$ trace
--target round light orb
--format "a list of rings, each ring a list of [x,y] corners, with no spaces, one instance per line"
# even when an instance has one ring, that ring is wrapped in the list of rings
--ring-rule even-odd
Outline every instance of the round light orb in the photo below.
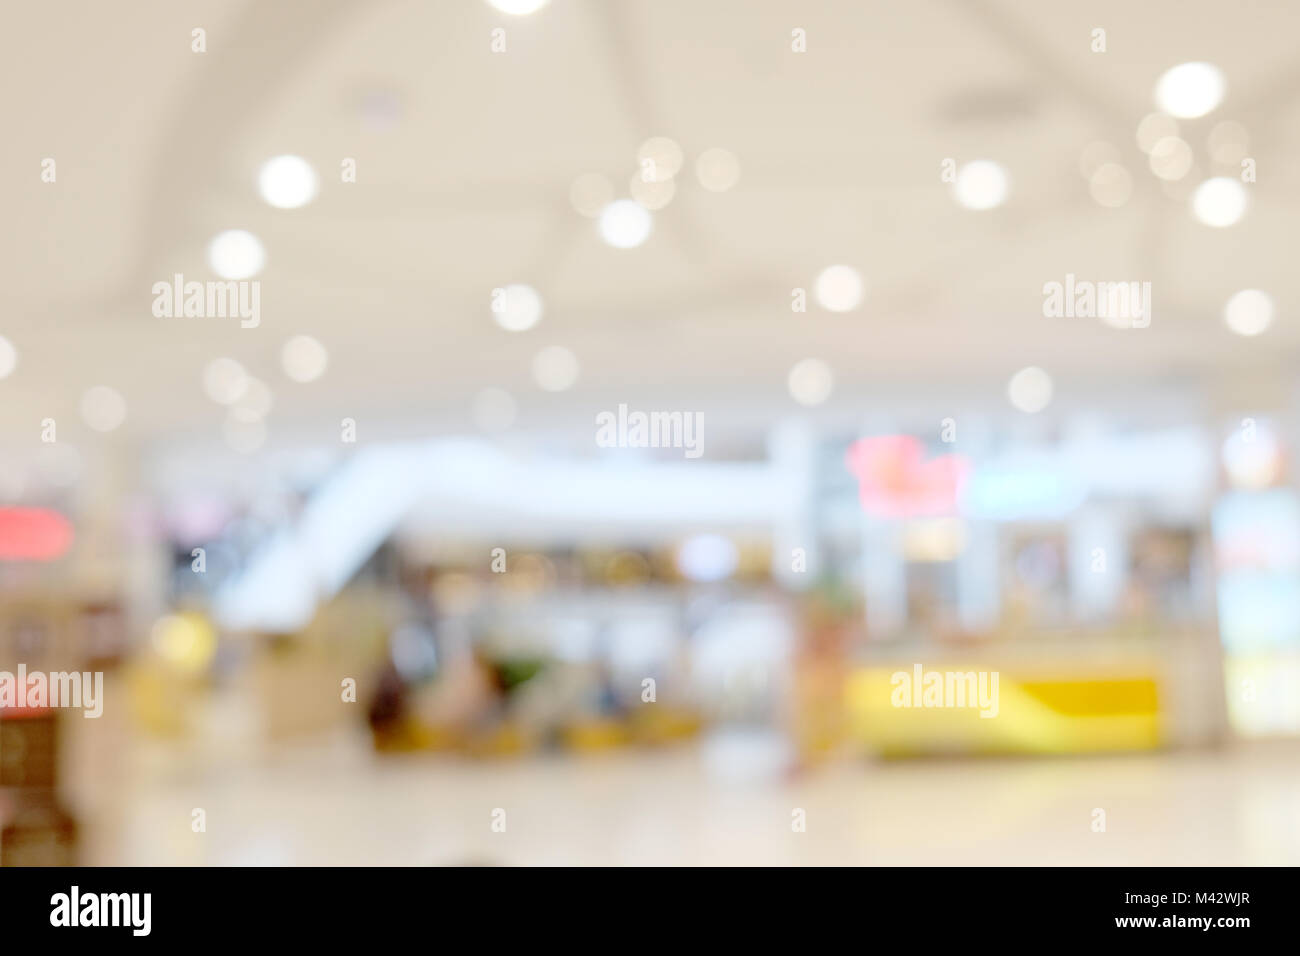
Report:
[[[319,179],[311,165],[303,158],[292,155],[281,155],[268,160],[261,167],[258,177],[258,187],[263,200],[273,207],[283,209],[300,208],[315,199],[319,189]]]
[[[83,395],[80,402],[80,411],[83,419],[90,428],[100,432],[110,432],[121,426],[126,418],[127,410],[125,400],[119,392],[109,386],[96,386],[87,390]]]
[[[260,273],[265,263],[265,252],[261,241],[253,234],[245,230],[227,230],[216,235],[209,244],[207,252],[210,267],[220,277],[233,280],[247,279]]]
[[[1013,375],[1007,386],[1008,399],[1015,408],[1027,414],[1034,414],[1043,410],[1050,403],[1053,393],[1053,384],[1051,378],[1043,369],[1031,366],[1020,370]]]
[[[1177,118],[1195,118],[1206,115],[1219,105],[1226,93],[1226,83],[1223,73],[1214,65],[1204,62],[1188,62],[1171,68],[1158,79],[1155,89],[1155,101],[1162,111]]]
[[[1229,299],[1224,308],[1224,321],[1228,328],[1236,334],[1249,337],[1260,335],[1270,327],[1273,321],[1275,312],[1274,301],[1268,293],[1257,289],[1248,289],[1237,292]]]
[[[285,342],[281,350],[281,363],[286,376],[295,382],[306,383],[314,381],[323,375],[328,365],[328,352],[321,342],[310,336],[304,335],[296,335]]]
[[[233,359],[223,357],[210,360],[204,368],[202,379],[204,390],[208,397],[219,404],[230,405],[239,400],[248,387],[249,377],[243,366]]]
[[[715,192],[727,191],[737,184],[740,173],[739,163],[736,156],[726,149],[716,147],[705,150],[698,158],[696,164],[697,178],[705,189]]]
[[[509,331],[525,331],[536,325],[543,318],[544,309],[541,295],[532,287],[525,284],[511,284],[504,287],[492,290],[491,308],[495,320],[500,327]]]
[[[644,182],[666,182],[676,176],[683,164],[683,153],[681,147],[672,139],[665,137],[652,137],[641,144],[637,152],[638,171],[636,176]]]
[[[599,216],[598,225],[600,236],[611,246],[621,249],[632,249],[644,243],[651,233],[653,226],[653,219],[650,212],[639,203],[631,199],[620,199],[606,205]]]
[[[829,398],[834,386],[834,375],[829,366],[821,360],[809,358],[799,362],[791,368],[787,380],[787,387],[792,398],[801,405],[810,407],[822,404]]]
[[[833,265],[823,270],[816,278],[814,285],[814,295],[818,303],[825,309],[835,312],[848,312],[857,308],[863,299],[865,291],[865,284],[859,272],[850,266],[844,265]]]
[[[1009,177],[1004,167],[998,163],[990,160],[976,160],[963,165],[958,169],[952,192],[957,202],[965,208],[977,211],[992,209],[1003,204],[1009,193]]]
[[[559,346],[550,346],[538,351],[532,362],[532,370],[534,379],[539,387],[548,392],[558,392],[567,390],[575,384],[579,375],[579,362],[572,350]]]
[[[1239,180],[1229,177],[1214,177],[1200,184],[1192,194],[1191,201],[1192,212],[1196,219],[1205,225],[1217,228],[1229,227],[1239,222],[1244,215],[1249,203],[1249,196],[1245,187]]]

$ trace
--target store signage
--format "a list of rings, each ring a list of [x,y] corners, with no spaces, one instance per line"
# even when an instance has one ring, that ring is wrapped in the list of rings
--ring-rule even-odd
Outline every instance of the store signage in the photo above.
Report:
[[[955,514],[963,487],[971,469],[970,461],[962,455],[948,454],[926,459],[922,442],[911,436],[889,435],[862,438],[852,444],[846,454],[846,466],[858,481],[860,500],[864,511],[875,517],[896,518]]]

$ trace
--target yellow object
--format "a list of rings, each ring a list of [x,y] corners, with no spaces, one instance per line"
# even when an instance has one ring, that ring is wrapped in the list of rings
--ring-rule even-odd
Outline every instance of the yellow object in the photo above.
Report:
[[[1006,670],[999,671],[996,715],[983,718],[979,706],[895,706],[897,685],[890,679],[904,667],[876,666],[854,670],[847,684],[846,702],[854,737],[886,757],[944,753],[1069,753],[1153,749],[1162,743],[1159,681],[1154,670],[1120,676],[1087,675],[1074,678],[1017,675]],[[979,669],[947,662],[933,669],[945,672],[971,672]]]
[[[465,735],[454,727],[411,722],[408,727],[408,740],[415,749],[438,751],[452,750],[463,745]]]
[[[652,705],[648,704],[631,710],[631,732],[634,739],[639,743],[650,745],[664,744],[689,738],[697,734],[702,726],[698,714],[657,703]]]
[[[466,741],[464,747],[465,752],[473,756],[485,757],[512,756],[527,752],[532,749],[534,741],[520,726],[510,721],[505,721],[491,730],[475,736]]]
[[[183,736],[191,727],[191,702],[197,690],[188,679],[176,679],[175,674],[159,661],[147,659],[130,665],[126,673],[127,699],[132,717],[138,726],[148,734],[158,737],[173,738]]]
[[[380,752],[390,753],[420,751],[449,751],[465,746],[465,735],[456,728],[422,723],[415,720],[406,720],[394,726],[373,729],[372,736],[375,749]]]
[[[215,655],[217,643],[216,635],[210,622],[202,615],[190,612],[163,616],[151,628],[151,642],[158,655],[169,664],[186,673],[195,674],[205,671]]]
[[[589,719],[571,724],[565,728],[563,735],[565,744],[574,751],[589,752],[609,749],[627,744],[630,739],[628,729],[622,722],[606,719]]]

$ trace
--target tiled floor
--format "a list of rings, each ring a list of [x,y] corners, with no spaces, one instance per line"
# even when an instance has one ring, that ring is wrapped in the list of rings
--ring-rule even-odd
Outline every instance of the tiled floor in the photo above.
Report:
[[[766,771],[780,761],[766,741],[725,739],[672,751],[490,762],[423,756],[378,759],[360,739],[342,738],[313,746],[289,748],[251,764],[236,758],[183,765],[160,754],[136,756],[134,772],[86,801],[82,814],[89,831],[86,862],[129,864],[956,864],[1219,865],[1300,864],[1300,744],[1240,746],[1222,751],[1093,758],[937,761],[885,764],[846,762],[794,778]],[[206,811],[206,833],[191,831],[193,809]],[[806,811],[806,833],[791,829],[795,809]],[[505,832],[492,832],[493,812],[504,809]],[[1092,831],[1096,809],[1105,810],[1105,832]]]

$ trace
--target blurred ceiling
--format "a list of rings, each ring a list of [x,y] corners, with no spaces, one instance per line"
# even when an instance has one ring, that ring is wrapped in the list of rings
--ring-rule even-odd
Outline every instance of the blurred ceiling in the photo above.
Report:
[[[126,396],[129,421],[113,438],[146,444],[219,433],[224,410],[204,396],[200,376],[208,359],[231,355],[274,388],[270,427],[336,442],[340,417],[468,432],[472,397],[485,385],[506,388],[520,401],[521,421],[591,428],[594,413],[622,401],[688,409],[722,401],[759,419],[797,410],[785,389],[789,367],[809,355],[829,361],[838,381],[829,414],[886,396],[1005,408],[1006,378],[1026,364],[1046,367],[1058,382],[1059,408],[1136,402],[1147,385],[1252,395],[1288,390],[1299,341],[1300,278],[1291,261],[1300,205],[1299,4],[1168,0],[1027,5],[1003,0],[916,0],[906,3],[648,0],[554,0],[532,16],[508,17],[481,0],[454,2],[265,2],[140,0],[129,5],[49,2],[10,9],[0,73],[5,129],[0,333],[18,348],[18,369],[0,384],[0,438],[33,441],[46,415],[77,428],[77,400],[87,387],[107,383]],[[654,135],[674,138],[687,155],[674,200],[655,215],[653,236],[634,250],[611,249],[568,199],[575,176],[600,172],[625,196],[640,143]],[[253,231],[267,248],[259,328],[219,319],[156,319],[150,311],[154,281],[212,278],[204,253],[209,238],[230,227]],[[1160,73],[1190,59],[1212,61],[1227,75],[1227,98],[1211,115],[1179,124],[1197,159],[1184,183],[1166,190],[1134,139]],[[1259,174],[1245,220],[1225,230],[1197,224],[1185,198],[1192,185],[1218,173],[1204,142],[1222,119],[1244,124]],[[1117,331],[1094,319],[1044,319],[1042,286],[1065,277],[1152,282],[1151,328]],[[259,199],[254,178],[263,160],[287,152],[307,158],[322,177],[320,197],[300,210],[271,209]],[[940,179],[941,161],[993,158],[1011,174],[1008,203],[985,213],[960,208]],[[790,311],[791,292],[836,262],[860,269],[870,289],[855,312]],[[1097,139],[1113,143],[1135,183],[1123,208],[1098,206],[1079,170],[1082,150]],[[1279,307],[1276,325],[1257,339],[1233,336],[1220,319],[1225,299],[1247,286],[1269,290]],[[527,333],[504,332],[488,312],[493,287],[526,281],[545,297],[545,319]],[[571,347],[582,364],[578,386],[560,395],[539,391],[529,374],[532,355],[552,343]],[[330,370],[309,386],[291,383],[278,368],[281,344],[303,332],[329,347]],[[739,157],[740,181],[726,193],[705,191],[692,172],[696,157],[715,146]],[[57,183],[40,181],[42,158],[57,159]],[[193,28],[206,29],[207,53],[190,52]],[[339,181],[343,159],[356,159],[356,183]],[[806,30],[807,53],[791,52],[792,29]],[[1106,53],[1089,48],[1096,27],[1107,30]],[[505,28],[506,53],[489,48],[496,27]]]

